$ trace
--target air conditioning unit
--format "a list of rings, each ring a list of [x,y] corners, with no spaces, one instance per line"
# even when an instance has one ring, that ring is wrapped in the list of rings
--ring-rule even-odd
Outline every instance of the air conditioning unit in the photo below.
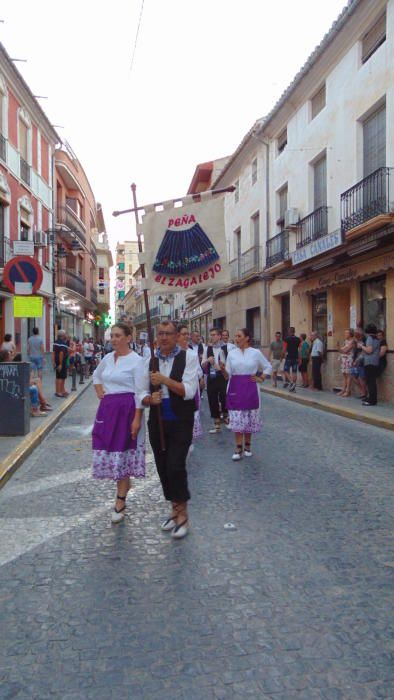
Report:
[[[33,235],[34,245],[37,247],[45,247],[47,244],[47,234],[43,231],[34,231]]]
[[[294,226],[298,223],[299,219],[298,209],[296,208],[290,208],[285,211],[285,215],[284,220],[285,228],[288,228]]]

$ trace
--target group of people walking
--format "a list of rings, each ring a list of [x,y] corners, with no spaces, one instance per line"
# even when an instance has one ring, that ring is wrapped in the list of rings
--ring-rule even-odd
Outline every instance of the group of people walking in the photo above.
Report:
[[[117,323],[111,330],[112,352],[106,354],[93,374],[93,383],[100,402],[93,429],[93,476],[98,479],[110,479],[116,482],[117,490],[112,522],[117,523],[123,521],[131,478],[143,478],[145,474],[145,459],[144,408],[149,408],[148,433],[164,497],[170,504],[170,511],[161,525],[162,531],[171,533],[173,539],[181,539],[188,534],[188,514],[187,505],[190,498],[187,474],[186,461],[194,440],[202,433],[199,412],[202,396],[206,386],[213,427],[210,431],[212,435],[221,431],[221,420],[235,435],[234,462],[252,455],[251,440],[253,434],[261,430],[259,382],[271,373],[271,365],[261,352],[250,346],[250,335],[247,329],[239,329],[235,335],[236,344],[223,342],[221,330],[211,329],[209,345],[204,346],[196,332],[190,336],[186,324],[177,325],[170,320],[161,322],[157,331],[157,348],[148,359],[138,355],[133,349],[131,328],[125,323]]]

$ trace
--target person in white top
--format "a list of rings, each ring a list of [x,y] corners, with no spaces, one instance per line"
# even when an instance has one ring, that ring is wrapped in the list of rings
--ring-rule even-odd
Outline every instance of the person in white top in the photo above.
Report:
[[[143,405],[150,406],[148,425],[150,441],[165,500],[171,501],[172,507],[170,515],[161,525],[162,531],[171,532],[173,539],[179,539],[188,534],[188,522],[187,503],[190,498],[186,467],[186,459],[192,440],[195,409],[195,396],[198,389],[198,358],[189,350],[182,350],[177,344],[177,329],[173,321],[163,321],[158,327],[157,337],[158,341],[157,358],[145,361],[144,370],[144,391],[140,397]]]
[[[213,428],[208,431],[212,434],[221,432],[221,413],[225,424],[228,424],[228,412],[226,406],[226,381],[222,371],[226,361],[226,353],[222,346],[221,337],[221,331],[213,327],[210,332],[210,344],[205,348],[202,361],[202,367],[207,376],[207,392],[211,416],[214,422]]]
[[[227,392],[227,405],[229,410],[230,428],[235,434],[235,451],[232,458],[235,462],[243,457],[252,457],[251,444],[251,435],[261,430],[260,406],[260,393],[257,384],[263,380],[265,375],[271,375],[272,367],[261,351],[250,347],[250,333],[245,327],[236,331],[235,338],[238,347],[229,353],[227,359],[225,367],[225,375],[229,380]]]
[[[313,389],[322,391],[322,385],[321,366],[323,361],[324,345],[317,332],[313,331],[310,338],[312,344],[311,353],[312,367],[312,371]]]
[[[236,348],[237,346],[229,340],[230,336],[229,332],[227,329],[223,329],[222,332],[222,340],[223,346],[226,346],[227,352],[227,353]]]
[[[195,352],[195,350],[190,348],[190,336],[187,324],[182,323],[177,326],[178,337],[177,338],[177,343],[181,349],[191,352],[198,357],[198,353]],[[203,433],[200,415],[200,390],[198,390],[195,395],[196,409],[194,416],[193,441],[197,438],[202,437]],[[199,385],[203,376],[203,372],[199,362],[198,364],[198,375]],[[193,443],[190,448],[190,453],[193,449]]]
[[[142,419],[143,411],[140,396],[144,389],[143,376],[143,359],[130,349],[131,329],[125,323],[119,323],[111,328],[111,340],[114,350],[106,355],[93,373],[93,383],[100,402],[92,433],[93,461],[93,477],[97,479],[109,479],[117,482],[117,491],[115,507],[112,517],[112,522],[117,523],[124,519],[127,493],[130,487],[130,477],[145,478],[145,434]]]

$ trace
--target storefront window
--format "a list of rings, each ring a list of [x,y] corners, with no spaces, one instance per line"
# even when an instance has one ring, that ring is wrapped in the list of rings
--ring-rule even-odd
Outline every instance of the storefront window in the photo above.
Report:
[[[325,343],[327,339],[327,293],[323,292],[312,296],[312,330],[317,332],[324,341]]]
[[[378,329],[385,330],[386,326],[386,279],[383,275],[382,277],[371,279],[361,283],[362,314],[362,318],[364,329],[367,324],[372,323],[376,325]]]

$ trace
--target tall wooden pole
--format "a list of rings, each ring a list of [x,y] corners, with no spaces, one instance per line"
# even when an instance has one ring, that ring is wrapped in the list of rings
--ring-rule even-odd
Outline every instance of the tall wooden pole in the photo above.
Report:
[[[159,371],[159,363],[157,358],[154,353],[154,343],[153,330],[151,321],[148,292],[145,288],[143,292],[147,326],[152,365],[152,369],[155,371]],[[136,189],[136,185],[134,182],[131,186],[134,208],[133,210],[135,215],[136,229],[139,253],[143,252],[141,237],[139,231],[139,210],[137,204]],[[161,449],[165,452],[165,442],[163,424],[160,405],[156,405],[159,428]],[[144,263],[140,263],[141,273],[142,279],[146,279],[145,267]]]

